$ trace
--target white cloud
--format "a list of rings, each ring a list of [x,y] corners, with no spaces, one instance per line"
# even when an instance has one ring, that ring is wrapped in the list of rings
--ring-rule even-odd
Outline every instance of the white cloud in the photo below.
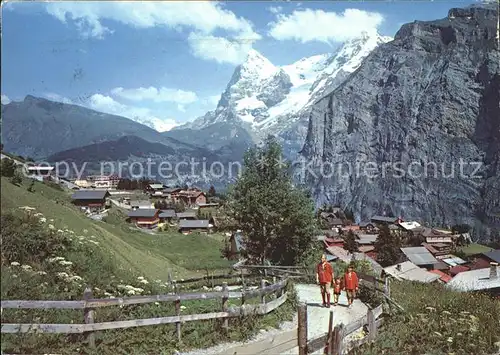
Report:
[[[47,12],[65,24],[71,19],[76,25],[82,36],[102,39],[106,35],[114,31],[102,24],[102,20],[113,20],[137,28],[148,28],[162,26],[178,31],[185,30],[203,35],[209,35],[218,30],[227,31],[240,38],[251,38],[253,42],[262,37],[254,32],[252,23],[244,18],[238,17],[232,12],[223,8],[219,2],[178,2],[172,1],[162,2],[95,2],[51,2],[46,5]],[[212,50],[212,54],[204,55],[200,48],[200,41],[189,41],[194,44],[193,53],[205,59],[220,59],[219,55],[225,54]],[[217,61],[233,63],[236,49],[233,49],[230,54],[230,59]],[[251,43],[245,47],[251,47]]]
[[[180,104],[189,104],[194,102],[198,99],[196,93],[190,91],[186,91],[178,89],[166,88],[167,87],[156,88],[152,86],[146,88],[142,87],[131,89],[126,89],[119,87],[112,89],[111,92],[114,96],[120,97],[132,101],[143,101],[166,102],[174,102]]]
[[[87,106],[97,111],[126,117],[149,126],[161,132],[170,130],[179,124],[173,119],[162,119],[157,117],[147,108],[135,107],[122,104],[114,100],[112,97],[100,94],[93,94],[88,101]]]
[[[270,23],[270,27],[269,35],[275,39],[280,40],[294,40],[303,43],[315,41],[328,43],[344,41],[351,39],[361,34],[361,32],[376,30],[384,20],[383,16],[378,13],[365,11],[357,9],[346,9],[343,13],[327,12],[320,10],[305,9],[296,11],[289,15],[278,14],[276,22]]]
[[[4,104],[5,105],[10,103],[11,101],[7,95],[1,94],[1,104]]]
[[[188,38],[188,42],[194,55],[200,58],[208,60],[214,60],[219,63],[228,63],[237,65],[242,63],[246,58],[255,40],[254,38],[239,37],[231,39],[209,35],[191,33]]]
[[[268,11],[274,14],[278,14],[282,12],[283,8],[280,6],[270,6],[268,9]]]

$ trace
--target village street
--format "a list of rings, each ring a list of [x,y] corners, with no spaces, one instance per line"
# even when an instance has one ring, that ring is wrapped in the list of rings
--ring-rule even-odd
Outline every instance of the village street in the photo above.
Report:
[[[279,354],[284,355],[298,355],[297,338],[297,323],[295,318],[294,321],[284,323],[281,329],[262,332],[253,340],[243,343],[238,342],[222,344],[212,348],[193,350],[192,352],[180,353],[183,355],[252,355],[256,354],[273,355]],[[330,314],[330,312],[334,312],[334,325],[342,323],[347,324],[363,317],[367,312],[367,307],[360,300],[355,300],[352,309],[347,308],[347,299],[344,292],[341,295],[338,306],[327,309],[320,306],[321,302],[321,296],[317,285],[303,284],[297,284],[296,288],[299,300],[308,305],[308,310],[307,314],[308,322],[308,340],[316,338],[327,332]],[[322,354],[322,350],[315,354]]]

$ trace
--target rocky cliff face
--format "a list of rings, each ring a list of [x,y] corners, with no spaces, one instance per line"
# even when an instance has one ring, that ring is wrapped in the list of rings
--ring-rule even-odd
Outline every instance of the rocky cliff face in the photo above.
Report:
[[[500,231],[500,82],[497,22],[498,10],[494,7],[472,7],[450,10],[447,18],[429,22],[416,22],[404,25],[398,32],[393,41],[380,46],[371,53],[357,70],[333,92],[317,102],[311,111],[306,141],[301,153],[305,163],[295,169],[297,176],[311,188],[318,204],[328,202],[352,208],[358,220],[364,220],[374,214],[388,213],[437,225],[452,225],[456,223],[467,223],[474,226],[477,236],[482,238]],[[313,166],[308,171],[306,164]]]

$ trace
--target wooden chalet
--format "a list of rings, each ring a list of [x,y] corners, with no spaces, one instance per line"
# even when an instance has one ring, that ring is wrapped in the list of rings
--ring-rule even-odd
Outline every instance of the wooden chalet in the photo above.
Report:
[[[160,209],[139,209],[133,210],[128,212],[128,217],[129,221],[133,223],[140,228],[153,229],[157,227],[160,220],[159,213],[160,215]]]
[[[204,232],[208,233],[211,229],[212,227],[208,220],[181,220],[179,223],[179,232],[185,234],[189,234],[194,231]]]
[[[98,212],[103,210],[110,205],[108,199],[111,195],[107,190],[79,190],[74,193],[71,197],[73,204],[80,207],[84,210],[91,212]]]

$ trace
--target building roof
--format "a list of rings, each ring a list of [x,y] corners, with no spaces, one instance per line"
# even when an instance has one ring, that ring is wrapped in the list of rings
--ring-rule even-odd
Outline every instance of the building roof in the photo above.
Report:
[[[359,223],[359,226],[363,228],[369,226],[369,225],[374,227],[374,224],[371,222],[365,222],[367,221]]]
[[[359,246],[359,248],[358,248],[360,252],[365,253],[375,250],[375,247],[371,245],[361,245],[363,246]]]
[[[356,240],[358,244],[374,244],[379,235],[375,234],[362,234],[360,233],[356,235],[357,240]]]
[[[440,260],[452,267],[459,265],[465,264],[468,262],[456,256],[450,256],[446,258],[443,258]]]
[[[490,268],[486,268],[474,270],[466,271],[459,273],[449,282],[448,282],[447,286],[455,290],[460,291],[471,291],[486,290],[496,288],[500,288],[500,267],[495,265],[497,273],[497,277],[493,279],[490,278]]]
[[[453,266],[453,267],[449,269],[450,274],[452,275],[456,275],[460,273],[465,272],[470,270],[471,269],[467,267],[462,265],[456,265],[458,266]]]
[[[149,187],[153,189],[163,189],[164,187],[164,185],[162,184],[149,184]]]
[[[398,217],[392,217],[380,216],[376,215],[376,216],[371,217],[371,221],[391,223],[395,223],[398,221]]]
[[[136,209],[138,210],[133,210],[128,212],[128,217],[154,217],[159,210],[157,209]]]
[[[401,263],[384,268],[384,271],[388,274],[400,280],[402,279],[404,280],[415,281],[425,283],[429,283],[435,281],[441,277],[434,273],[432,273],[419,267],[413,263],[408,261],[406,261]],[[399,270],[397,269],[399,265]]]
[[[175,210],[171,209],[166,209],[168,210],[161,210],[159,216],[161,218],[174,218],[176,217],[176,213]]]
[[[406,230],[411,230],[422,226],[417,222],[413,221],[408,221],[410,222],[400,222],[398,225],[401,227]]]
[[[429,243],[453,243],[452,237],[448,236],[429,236],[427,237],[426,238],[426,242]]]
[[[416,265],[424,265],[437,264],[438,262],[434,256],[424,247],[406,247],[400,249],[406,256],[410,261]]]
[[[74,200],[100,200],[105,198],[106,197],[110,196],[109,192],[106,190],[79,190],[74,193],[71,197]]]
[[[327,223],[331,225],[338,225],[342,226],[343,225],[343,221],[341,219],[337,218],[332,218],[327,220]]]
[[[209,228],[209,221],[207,220],[181,220],[179,223],[179,229],[190,228]]]
[[[131,200],[130,202],[130,206],[151,206],[152,204],[152,202],[148,200]]]
[[[430,272],[440,276],[440,280],[445,283],[448,283],[452,278],[453,277],[439,270],[430,270]]]
[[[182,191],[182,188],[167,188],[163,191],[166,193],[170,193]]]
[[[482,254],[493,261],[494,262],[500,263],[500,249],[496,249],[498,250],[493,250],[489,252],[483,253]]]
[[[177,213],[177,217],[180,218],[191,218],[196,217],[196,212],[192,211],[187,211],[189,212],[181,212]]]

